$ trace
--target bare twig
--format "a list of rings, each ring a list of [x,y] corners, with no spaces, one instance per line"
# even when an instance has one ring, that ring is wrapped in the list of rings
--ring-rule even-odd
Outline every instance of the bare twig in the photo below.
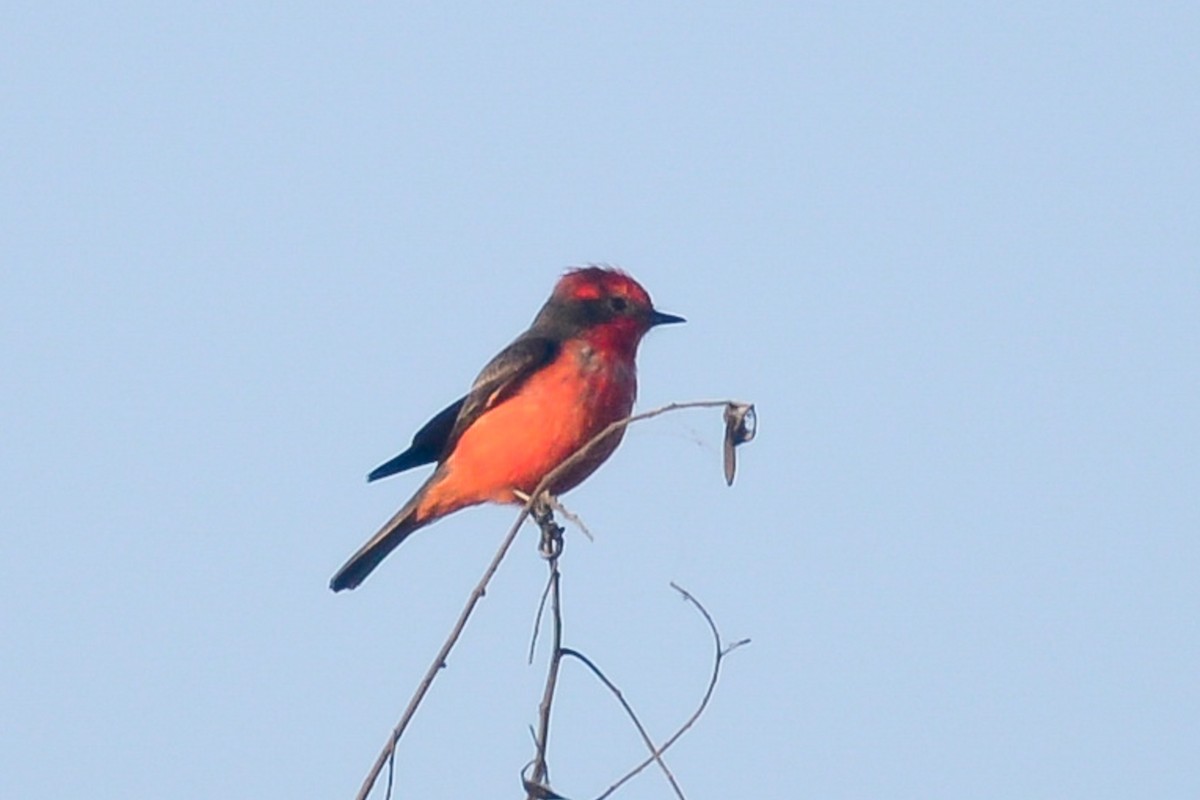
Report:
[[[625,428],[635,422],[646,420],[674,411],[695,408],[731,407],[736,408],[748,408],[753,412],[753,405],[726,400],[716,400],[712,401],[695,401],[672,403],[616,421],[608,425],[584,445],[578,449],[545,476],[532,493],[533,497],[539,495],[561,475],[584,459],[599,443],[615,432]]]
[[[531,635],[528,656],[528,663],[532,665],[534,658],[538,639],[545,608],[554,582],[552,573],[545,586],[541,595],[535,617],[533,628]]]
[[[722,660],[732,651],[750,642],[750,639],[742,639],[726,647],[722,646],[719,632],[711,616],[701,603],[673,581],[670,585],[699,610],[709,627],[715,643],[715,655],[712,673],[708,686],[698,707],[676,732],[660,746],[652,748],[651,755],[632,769],[595,799],[602,800],[610,796],[621,786],[654,762],[689,730],[704,712],[713,694],[719,677]]]
[[[589,541],[594,541],[594,537],[580,517],[568,510],[557,497],[547,494],[541,494],[541,501],[551,510],[557,512],[579,529]],[[554,578],[553,572],[541,595],[536,613],[528,651],[528,663],[532,665],[534,658],[544,612]],[[527,500],[528,496],[521,492],[516,492],[517,496]],[[546,529],[543,525],[543,535],[546,536]],[[561,549],[561,540],[558,548]]]
[[[554,522],[552,510],[547,503],[538,503],[534,515],[542,531],[542,552],[546,557],[550,572],[548,592],[552,627],[552,650],[542,700],[539,707],[539,723],[536,737],[536,751],[531,777],[524,781],[528,800],[539,800],[553,794],[548,785],[549,778],[546,757],[548,745],[551,712],[563,651],[559,560],[563,545],[563,529]]]
[[[522,509],[476,586],[471,593],[453,628],[421,680],[409,703],[363,782],[355,800],[366,800],[385,764],[390,765],[395,756],[396,745],[428,691],[439,671],[445,666],[447,658],[460,637],[476,605],[486,592],[486,588],[511,546],[521,526],[530,513],[532,500]],[[391,779],[389,766],[389,777],[388,796],[390,797]]]
[[[597,445],[615,432],[636,422],[652,418],[673,411],[693,408],[740,407],[746,405],[730,401],[717,400],[673,403],[611,423],[544,476],[524,504],[478,583],[472,591],[454,626],[421,680],[409,703],[361,785],[355,800],[365,800],[374,786],[384,766],[389,765],[388,797],[391,792],[396,747],[398,742],[460,637],[477,604],[486,592],[486,587],[506,556],[521,526],[530,515],[536,501],[556,479],[584,459]]]
[[[661,752],[656,746],[635,712],[625,698],[623,693],[603,672],[590,658],[575,650],[563,647],[562,652],[564,656],[571,656],[580,661],[613,693],[638,731],[652,755],[652,759],[657,762],[680,800],[685,800],[683,792],[674,776],[661,756]]]

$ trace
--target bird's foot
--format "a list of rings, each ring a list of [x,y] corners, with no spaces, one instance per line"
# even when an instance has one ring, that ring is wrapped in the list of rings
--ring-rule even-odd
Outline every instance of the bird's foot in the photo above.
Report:
[[[563,538],[564,528],[556,523],[553,510],[562,508],[557,499],[547,493],[543,492],[536,497],[530,508],[530,516],[540,528],[542,535],[539,547],[540,554],[547,559],[554,559],[560,556],[563,548]],[[530,495],[518,489],[513,489],[514,495],[526,504],[530,504]]]

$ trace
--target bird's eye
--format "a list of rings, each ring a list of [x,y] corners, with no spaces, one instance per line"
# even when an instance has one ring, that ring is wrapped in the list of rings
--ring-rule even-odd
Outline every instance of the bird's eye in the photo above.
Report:
[[[619,296],[609,297],[608,304],[611,310],[617,313],[624,313],[628,307],[628,301],[624,298]]]

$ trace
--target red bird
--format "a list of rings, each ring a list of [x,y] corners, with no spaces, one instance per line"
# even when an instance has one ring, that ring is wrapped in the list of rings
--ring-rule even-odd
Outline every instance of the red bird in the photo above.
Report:
[[[410,448],[369,473],[369,482],[424,464],[437,462],[436,469],[408,502],[334,574],[329,586],[335,591],[356,588],[384,558],[412,532],[462,508],[486,502],[521,503],[515,491],[531,494],[544,476],[610,424],[630,415],[636,396],[636,350],[644,334],[655,325],[683,322],[683,318],[655,310],[647,291],[631,277],[617,270],[595,266],[570,270],[560,279],[530,327],[485,366],[466,396],[439,412],[414,435]],[[623,428],[594,448],[588,457],[549,486],[551,494],[561,494],[581,483],[611,455],[623,437]]]

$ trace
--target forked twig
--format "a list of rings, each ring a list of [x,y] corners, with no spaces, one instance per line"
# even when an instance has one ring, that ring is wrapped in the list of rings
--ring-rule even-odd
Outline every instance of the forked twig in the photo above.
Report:
[[[539,724],[535,735],[536,753],[532,763],[532,775],[527,779],[523,778],[528,800],[558,796],[549,788],[546,756],[548,745],[551,713],[562,657],[562,621],[560,583],[561,576],[558,566],[558,561],[563,545],[563,529],[553,520],[553,512],[548,503],[539,503],[534,515],[542,532],[541,550],[548,563],[550,572],[547,590],[552,628],[552,648],[542,700],[539,705]]]
[[[726,647],[722,646],[719,632],[710,614],[698,600],[685,590],[672,581],[670,586],[680,593],[684,599],[696,607],[704,618],[713,636],[715,647],[715,655],[712,674],[708,686],[698,707],[676,732],[661,745],[657,747],[651,746],[651,755],[637,765],[595,799],[602,800],[610,796],[621,786],[641,772],[649,765],[657,760],[661,764],[660,757],[691,728],[703,713],[712,697],[719,677],[721,664],[725,656],[736,649],[749,643],[750,639],[742,639]],[[672,785],[678,788],[673,780]]]
[[[472,591],[453,628],[421,680],[409,703],[363,782],[355,800],[366,800],[385,764],[389,766],[389,779],[387,797],[391,797],[391,777],[396,745],[431,686],[439,671],[445,666],[447,658],[460,637],[476,605],[486,592],[486,588],[511,546],[521,526],[530,513],[531,501],[523,507],[477,585]]]
[[[398,742],[460,637],[479,600],[484,596],[488,584],[511,547],[521,526],[529,516],[538,499],[554,481],[585,458],[600,443],[616,432],[634,423],[674,411],[692,408],[722,407],[741,410],[738,422],[749,417],[752,431],[753,405],[720,400],[673,403],[611,423],[544,476],[526,501],[478,583],[471,592],[455,624],[427,670],[395,727],[361,785],[355,800],[366,800],[385,765],[389,766],[387,795],[390,799],[396,747]],[[733,440],[737,444],[749,440],[753,433],[746,437],[744,429],[730,434],[731,420],[727,412],[727,441]],[[659,752],[678,738],[678,733]]]
[[[623,692],[607,677],[591,659],[579,652],[569,648],[563,648],[563,655],[569,655],[580,661],[612,692],[636,728],[652,755],[652,759],[657,762],[680,800],[685,800],[682,790],[674,776],[662,758],[662,753],[656,746],[635,712],[624,696]]]

